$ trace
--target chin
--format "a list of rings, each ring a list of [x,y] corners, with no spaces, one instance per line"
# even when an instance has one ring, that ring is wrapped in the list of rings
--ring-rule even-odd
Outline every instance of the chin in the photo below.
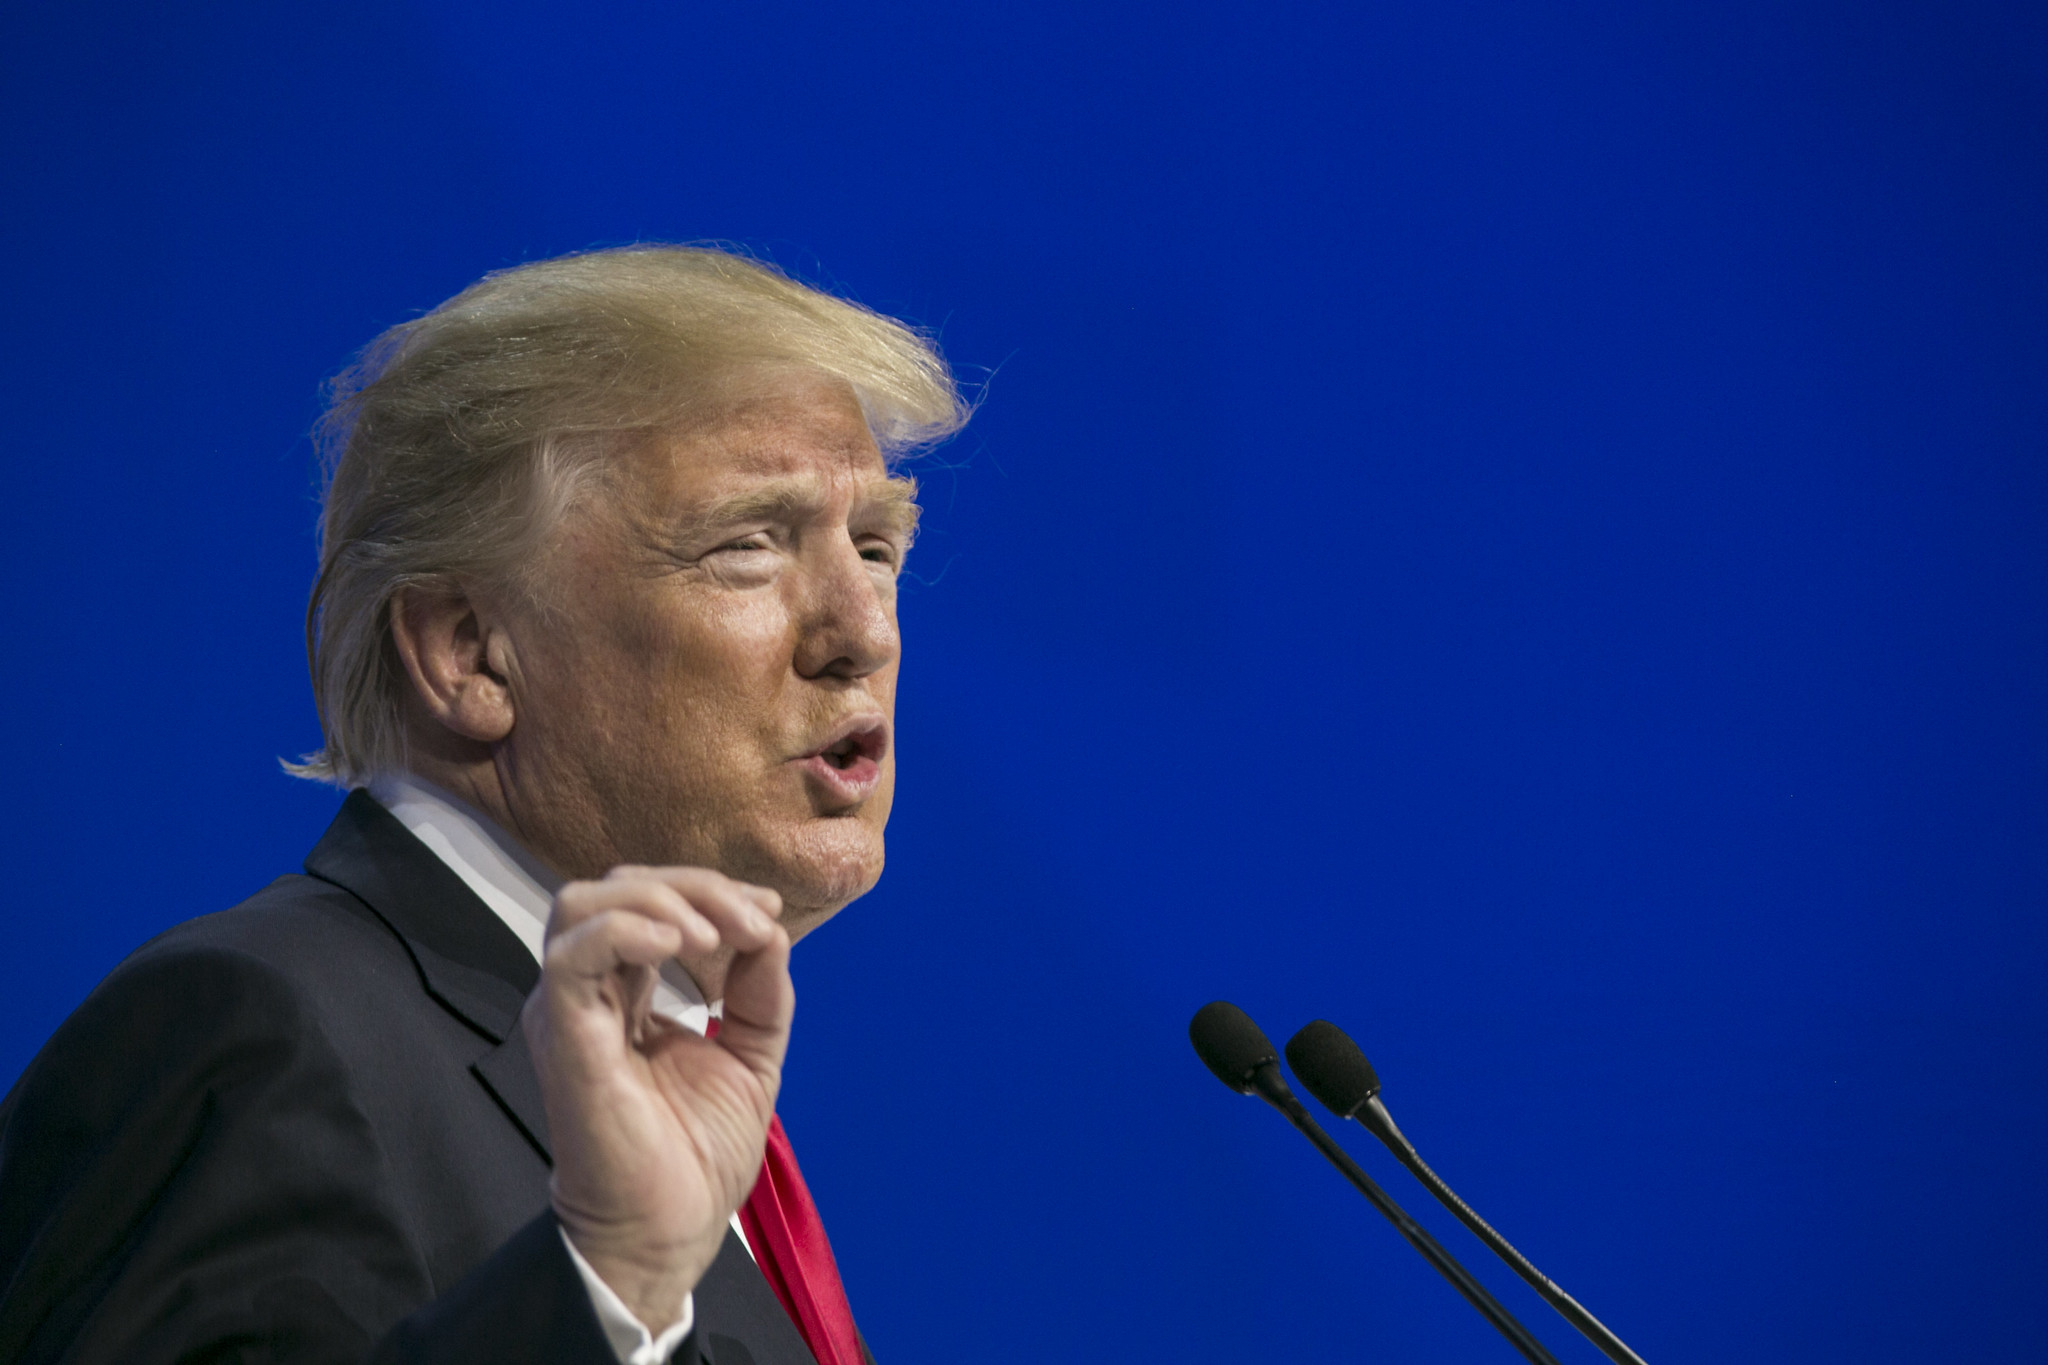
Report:
[[[786,903],[785,923],[795,940],[874,887],[883,871],[884,849],[881,832],[856,817],[808,820],[767,851],[762,871],[748,879],[776,888]]]

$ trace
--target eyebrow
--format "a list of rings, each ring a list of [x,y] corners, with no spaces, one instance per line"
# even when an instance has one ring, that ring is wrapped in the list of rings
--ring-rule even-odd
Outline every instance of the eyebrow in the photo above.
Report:
[[[815,479],[789,479],[771,483],[718,501],[683,523],[678,529],[686,538],[704,534],[733,524],[760,520],[789,521],[816,509],[823,500],[821,485]],[[856,525],[864,519],[864,514],[878,514],[887,527],[907,537],[913,534],[922,510],[915,501],[919,486],[913,478],[894,476],[863,485],[852,513]]]

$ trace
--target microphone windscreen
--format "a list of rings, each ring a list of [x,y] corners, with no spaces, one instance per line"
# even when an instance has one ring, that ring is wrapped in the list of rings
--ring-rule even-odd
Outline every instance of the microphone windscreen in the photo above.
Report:
[[[1286,1045],[1287,1061],[1299,1080],[1314,1096],[1339,1117],[1350,1117],[1379,1091],[1381,1085],[1371,1065],[1354,1041],[1334,1024],[1319,1019],[1303,1027]]]
[[[1224,1085],[1241,1094],[1252,1093],[1251,1077],[1261,1065],[1278,1063],[1277,1050],[1254,1022],[1239,1008],[1227,1002],[1215,1001],[1197,1011],[1189,1026],[1190,1039],[1200,1058]]]

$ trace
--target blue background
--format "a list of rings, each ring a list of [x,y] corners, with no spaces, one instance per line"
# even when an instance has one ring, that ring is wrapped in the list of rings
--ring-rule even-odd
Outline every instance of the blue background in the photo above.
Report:
[[[359,344],[494,267],[599,243],[720,237],[932,328],[987,398],[975,425],[925,470],[931,512],[907,597],[899,807],[884,885],[799,952],[800,1028],[783,1108],[882,1361],[1506,1361],[1512,1354],[1273,1114],[1216,1086],[1184,1042],[1192,1009],[1227,995],[1281,1038],[1316,1015],[1347,1025],[1381,1068],[1391,1108],[1440,1171],[1651,1361],[2018,1359],[2048,1342],[2043,900],[2048,887],[2048,468],[2048,14],[2039,5],[1455,0],[1253,5],[94,4],[0,10],[4,442],[6,952],[0,956],[0,1078],[11,1077],[104,970],[161,926],[228,905],[298,862],[336,803],[275,766],[317,742],[299,642],[316,507],[308,442],[319,382]],[[1353,1129],[1358,1155],[1571,1363],[1598,1359]]]

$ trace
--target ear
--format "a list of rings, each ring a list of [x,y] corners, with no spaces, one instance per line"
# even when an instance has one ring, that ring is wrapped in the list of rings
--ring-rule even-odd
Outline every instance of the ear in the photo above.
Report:
[[[390,628],[393,641],[426,714],[457,736],[488,744],[500,742],[511,733],[515,717],[511,681],[515,663],[510,638],[469,596],[460,592],[407,588],[395,595],[390,605]]]

